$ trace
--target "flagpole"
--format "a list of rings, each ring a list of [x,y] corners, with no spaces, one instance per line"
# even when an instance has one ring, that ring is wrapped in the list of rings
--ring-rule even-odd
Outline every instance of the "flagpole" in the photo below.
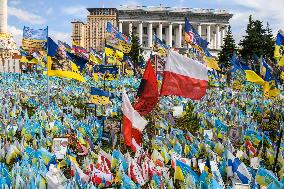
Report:
[[[50,92],[49,85],[49,64],[51,67],[51,63],[49,58],[48,57],[48,39],[47,42],[47,105],[49,109],[49,90]],[[47,27],[47,34],[48,32],[48,25]]]

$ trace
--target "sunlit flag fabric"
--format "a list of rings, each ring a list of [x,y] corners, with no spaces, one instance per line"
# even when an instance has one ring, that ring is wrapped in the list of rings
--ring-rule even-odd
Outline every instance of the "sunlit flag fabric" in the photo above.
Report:
[[[81,74],[79,66],[76,65],[67,54],[65,50],[60,48],[59,47],[51,38],[48,38],[48,54],[47,52],[48,60],[48,72],[47,72],[49,76],[56,76],[61,77],[72,78],[82,82],[86,82],[84,78]]]
[[[158,53],[161,57],[165,57],[167,56],[167,52],[169,48],[163,41],[156,36],[156,34],[154,34],[154,42],[153,51]]]
[[[158,84],[156,75],[151,63],[151,60],[149,59],[147,64],[138,90],[137,95],[139,97],[138,101],[134,106],[135,110],[139,112],[141,114],[140,115],[144,116],[151,112],[151,110],[155,107],[158,102],[158,98],[159,94],[158,89]]]
[[[131,49],[132,44],[131,39],[131,37],[125,35],[120,32],[115,28],[113,26],[109,21],[107,24],[107,29],[106,27],[107,32],[106,37],[106,45],[110,46],[114,48],[123,52],[124,53],[129,53]]]
[[[176,160],[175,173],[175,179],[179,180],[184,181],[184,180],[187,175],[191,176],[194,182],[194,183],[198,183],[198,181],[199,179],[197,174],[192,170],[190,166],[179,160]]]
[[[29,55],[28,53],[28,56],[25,52],[21,52],[21,56],[22,56],[20,60],[20,62],[25,63],[37,64],[38,62],[38,61],[33,55]]]
[[[125,145],[131,147],[133,151],[136,151],[139,146],[142,142],[142,132],[147,124],[148,123],[132,106],[127,94],[126,93],[125,89],[124,88],[122,95],[123,104],[122,105],[123,111],[122,109],[123,115],[123,133]]]
[[[257,183],[261,186],[266,186],[266,187],[270,185],[272,183],[273,183],[278,187],[276,188],[282,189],[284,187],[284,183],[283,185],[279,180],[278,182],[278,178],[270,171],[261,167],[261,168],[258,169],[255,179]]]
[[[91,90],[91,103],[97,104],[100,105],[105,105],[109,103],[110,102],[109,99],[109,94],[105,91],[98,88],[92,87]]]
[[[278,61],[279,66],[284,66],[284,36],[280,33],[278,33],[276,39],[275,49],[274,54],[275,59]]]
[[[48,28],[40,29],[33,29],[29,27],[24,26],[23,31],[22,48],[25,50],[31,50],[29,49],[38,50],[46,50],[46,46],[48,34]]]
[[[103,55],[95,50],[96,49],[91,48],[89,58],[90,61],[96,64],[101,64],[103,61]]]
[[[196,31],[190,23],[188,18],[186,16],[185,21],[185,42],[190,44],[192,47],[196,49],[202,53],[206,53],[205,52],[207,48],[208,42],[205,40],[201,38],[201,37]]]
[[[237,159],[229,150],[227,150],[228,156],[228,176],[233,176],[237,179],[239,179],[242,183],[243,184],[249,184],[251,180],[251,176],[245,164],[240,161],[238,157]]]
[[[207,68],[202,64],[190,58],[184,56],[170,49],[167,59],[164,72],[164,76],[160,94],[160,96],[165,96],[174,95],[192,99],[195,100],[199,100],[206,94],[206,90],[208,85],[208,81]]]
[[[65,51],[70,52],[71,52],[72,48],[66,43],[59,40],[58,42],[58,46],[64,46],[65,50]]]
[[[264,89],[264,95],[267,97],[273,98],[278,96],[280,92],[278,88],[277,89],[277,84],[275,79],[272,74],[272,69],[266,62],[264,58],[262,58],[262,65],[265,69],[264,82],[265,80]]]

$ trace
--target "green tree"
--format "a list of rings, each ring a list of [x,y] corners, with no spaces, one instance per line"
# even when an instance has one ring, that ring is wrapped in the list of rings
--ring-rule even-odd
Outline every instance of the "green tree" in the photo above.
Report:
[[[134,72],[136,75],[135,70],[137,70],[138,64],[138,62],[141,60],[142,56],[143,50],[139,42],[139,39],[137,35],[133,35],[131,36],[132,38],[132,46],[130,52],[127,54],[126,55],[130,57],[133,63],[135,68]]]
[[[231,27],[229,25],[226,37],[224,39],[224,44],[220,53],[219,54],[219,61],[220,63],[222,68],[227,68],[231,65],[230,64],[229,62],[232,57],[234,52],[236,49],[235,41],[232,34]]]
[[[199,131],[199,122],[198,117],[196,113],[194,113],[194,105],[192,103],[188,103],[187,110],[186,108],[186,112],[180,119],[179,117],[176,121],[176,127],[182,130],[192,132],[190,133],[195,133]]]
[[[274,43],[269,25],[268,24],[266,28],[264,28],[262,22],[259,20],[253,20],[251,15],[250,14],[249,21],[246,31],[246,35],[240,43],[241,48],[240,53],[242,57],[246,60],[252,60],[255,55],[259,57],[264,56],[273,58],[273,48],[274,48],[272,44]]]
[[[267,59],[268,58],[272,60],[274,59],[274,55],[275,41],[272,33],[272,29],[270,27],[269,23],[267,22],[266,28],[265,32],[266,31],[264,44],[265,48],[264,49],[264,53]]]

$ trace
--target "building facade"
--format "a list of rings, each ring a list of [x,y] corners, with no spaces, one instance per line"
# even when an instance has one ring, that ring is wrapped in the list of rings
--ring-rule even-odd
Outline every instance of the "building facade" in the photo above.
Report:
[[[92,47],[99,50],[102,50],[106,33],[106,23],[111,22],[121,32],[129,35],[136,34],[139,38],[140,44],[146,49],[150,49],[152,46],[153,35],[154,33],[168,45],[172,47],[179,48],[185,47],[184,38],[184,21],[185,17],[189,18],[190,22],[200,35],[209,42],[209,48],[212,52],[219,51],[226,33],[227,27],[229,25],[229,21],[233,15],[224,10],[208,9],[186,8],[158,7],[136,6],[121,6],[117,9],[113,8],[88,8],[89,13],[86,24],[80,21],[76,21],[72,22],[72,40],[79,43],[79,44],[88,49]]]

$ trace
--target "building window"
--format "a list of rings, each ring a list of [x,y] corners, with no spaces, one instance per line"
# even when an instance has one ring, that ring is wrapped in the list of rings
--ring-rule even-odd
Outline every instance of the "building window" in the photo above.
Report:
[[[164,36],[166,32],[164,31],[166,31],[165,28],[162,28],[162,33]]]
[[[143,27],[143,34],[148,34],[148,28],[147,27]]]

